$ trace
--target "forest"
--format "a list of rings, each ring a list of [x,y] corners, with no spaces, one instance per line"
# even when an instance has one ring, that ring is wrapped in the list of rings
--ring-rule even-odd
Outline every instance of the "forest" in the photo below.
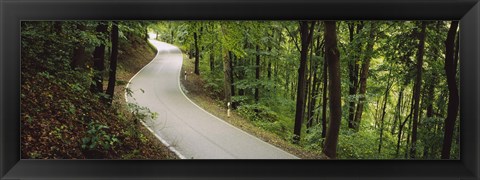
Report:
[[[146,112],[138,113],[141,107],[125,102],[125,95],[127,81],[155,56],[155,49],[148,44],[146,30],[149,22],[139,21],[21,21],[21,95],[20,99],[21,111],[21,159],[177,159],[176,155],[169,150],[138,122],[155,114]]]
[[[460,134],[459,97],[459,33],[457,21],[161,21],[150,25],[148,30],[156,33],[156,39],[178,46],[187,55],[185,64],[192,63],[192,75],[200,77],[201,86],[207,94],[198,96],[209,96],[221,107],[230,102],[233,111],[263,130],[273,133],[292,145],[306,151],[320,153],[330,159],[459,159]]]
[[[214,107],[220,107],[222,111],[230,108],[233,116],[243,120],[247,124],[239,126],[232,122],[228,122],[242,129],[252,126],[251,134],[267,134],[275,139],[268,141],[302,158],[323,159],[460,159],[459,54],[459,21],[312,21],[21,21],[21,154],[23,159],[178,159],[174,154],[140,123],[148,119],[155,119],[159,114],[137,104],[126,102],[126,97],[136,93],[145,93],[142,89],[134,92],[127,87],[129,80],[155,57],[156,50],[148,39],[152,32],[155,39],[177,46],[184,54],[182,77],[184,72],[190,78],[180,81],[193,98],[210,99],[197,105],[214,114]],[[288,149],[296,149],[297,154]]]

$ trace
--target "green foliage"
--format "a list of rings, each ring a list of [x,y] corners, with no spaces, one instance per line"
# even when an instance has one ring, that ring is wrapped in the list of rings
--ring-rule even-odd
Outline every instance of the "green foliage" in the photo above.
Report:
[[[213,96],[217,95],[215,94],[220,94],[223,90],[223,85],[222,87],[223,82],[223,78],[218,76],[219,75],[212,75],[210,74],[204,79],[206,82],[204,86],[205,89],[210,89],[211,91],[210,95]]]
[[[149,140],[140,131],[137,126],[131,126],[133,119],[145,117],[156,117],[155,113],[144,115],[139,113],[133,118],[128,114],[124,114],[125,108],[120,103],[106,104],[103,100],[108,97],[104,92],[92,93],[91,88],[93,75],[102,74],[105,80],[108,76],[108,68],[104,71],[93,70],[93,53],[95,48],[101,44],[105,45],[105,66],[108,67],[111,44],[110,39],[111,22],[103,21],[21,21],[21,74],[22,90],[20,94],[22,109],[22,158],[118,158],[130,149],[144,146]],[[120,52],[119,56],[129,57],[132,52],[139,53],[138,48],[146,47],[146,26],[152,22],[140,21],[125,21],[120,23],[120,48],[128,50]],[[77,66],[71,63],[77,49],[83,49],[84,62]],[[107,25],[107,33],[100,33],[95,30],[100,23]],[[149,149],[140,152],[138,157],[145,158],[145,154],[155,150]],[[128,127],[137,134],[120,133]],[[117,80],[117,85],[127,85],[127,81]],[[123,97],[123,93],[116,93],[119,97]],[[123,76],[125,72],[121,70],[119,74]],[[121,63],[119,64],[131,64],[131,62]],[[127,76],[133,72],[126,72]]]
[[[268,107],[264,105],[260,104],[246,104],[248,105],[243,105],[238,108],[238,112],[249,119],[255,121],[265,121],[274,122],[278,120],[278,116],[276,112],[273,111]]]
[[[155,119],[158,117],[158,113],[154,112],[151,112],[149,108],[142,106],[137,105],[139,104],[133,103],[128,103],[128,107],[132,112],[133,116],[135,120],[139,120],[143,121],[147,120],[147,118]]]
[[[111,148],[115,148],[116,145],[121,143],[116,135],[108,134],[105,129],[109,129],[109,127],[103,124],[93,121],[88,124],[88,129],[87,133],[85,137],[81,139],[81,147],[84,149],[90,149],[88,150],[99,149],[108,150]]]
[[[389,134],[384,132],[383,142],[382,147],[382,152],[378,155],[379,138],[378,140],[379,135],[378,131],[371,129],[355,132],[354,130],[345,128],[346,129],[342,129],[342,132],[339,137],[338,150],[339,158],[342,159],[394,159],[395,149],[396,145],[393,137]]]
[[[309,133],[306,133],[303,140],[304,140],[305,147],[306,149],[317,150],[317,151],[323,148],[323,144],[324,138],[321,137],[321,134],[322,128],[319,123],[309,129]]]
[[[398,157],[396,151],[400,123],[411,116],[413,88],[417,74],[416,59],[420,21],[337,21],[337,35],[340,58],[340,69],[342,94],[342,117],[338,148],[338,154],[340,159],[382,159],[401,158],[408,149],[406,139],[411,138],[412,126],[408,121],[403,127]],[[231,51],[234,56],[230,59],[232,67],[234,95],[231,100],[238,105],[237,112],[258,126],[275,133],[286,140],[292,137],[297,89],[300,48],[300,35],[297,21],[181,21],[169,22],[163,21],[149,27],[159,34],[160,40],[175,44],[191,56],[194,45],[194,32],[199,36],[201,80],[205,81],[203,88],[208,89],[209,95],[216,98],[223,98],[224,80],[223,64]],[[423,68],[420,115],[422,116],[418,130],[417,151],[418,157],[422,157],[423,148],[434,154],[429,156],[437,159],[443,136],[442,124],[445,118],[448,99],[448,90],[446,86],[444,65],[445,51],[444,43],[449,23],[445,21],[430,21],[427,26]],[[325,53],[324,24],[320,20],[314,28],[312,39],[313,44],[309,47],[306,78],[308,87],[305,106],[308,110],[308,102],[314,101],[313,116],[309,118],[315,123],[306,131],[307,120],[303,119],[301,146],[309,150],[320,152],[323,147],[322,128],[320,121],[324,106],[326,106],[326,119],[329,120],[329,93],[325,105],[322,95],[325,90],[322,83],[325,78],[323,69]],[[348,129],[350,101],[357,105],[364,96],[364,106],[359,131]],[[366,84],[366,94],[359,94],[360,73],[363,63],[370,62]],[[429,104],[433,105],[434,117],[424,118]],[[255,58],[260,55],[260,77],[256,77],[257,64]],[[433,97],[427,97],[427,87],[433,84]],[[367,42],[373,42],[373,52],[367,52]],[[350,74],[353,70],[357,73],[354,81],[350,81]],[[214,68],[210,69],[210,54],[214,57]],[[261,96],[258,101],[254,98],[256,88]],[[452,154],[459,152],[458,147],[454,142]],[[350,94],[350,87],[356,84],[355,93]],[[374,30],[374,38],[370,38],[370,31]],[[377,152],[381,144],[381,153]],[[317,77],[317,85],[313,82]],[[313,95],[312,90],[318,94]],[[309,112],[305,112],[306,118]],[[380,144],[380,133],[382,137]]]

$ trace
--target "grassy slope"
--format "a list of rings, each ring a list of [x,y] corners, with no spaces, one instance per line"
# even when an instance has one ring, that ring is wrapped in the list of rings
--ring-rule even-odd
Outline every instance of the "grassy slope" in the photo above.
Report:
[[[294,145],[283,139],[274,133],[263,129],[254,125],[252,122],[233,111],[230,117],[227,117],[227,110],[223,103],[218,101],[213,97],[209,96],[210,90],[204,88],[206,83],[197,75],[193,73],[194,69],[194,60],[188,58],[185,54],[181,72],[187,71],[188,73],[186,82],[184,79],[182,72],[181,75],[181,81],[185,94],[195,103],[207,111],[229,123],[265,141],[301,158],[306,159],[325,159],[322,155],[312,151],[308,151],[296,145]]]
[[[21,157],[27,159],[33,158],[42,159],[159,159],[177,159],[176,155],[155,138],[147,129],[134,121],[132,116],[126,109],[124,98],[124,87],[126,82],[155,56],[154,50],[144,41],[136,39],[127,43],[120,43],[119,63],[117,73],[117,84],[115,92],[115,102],[112,108],[103,104],[89,92],[77,92],[70,84],[57,80],[63,77],[52,77],[39,76],[34,64],[29,64],[27,60],[22,62],[21,111]],[[91,128],[89,122],[95,122],[109,127],[101,130],[107,134],[116,136],[122,143],[114,143],[114,147],[105,149],[100,147],[90,150],[81,148],[83,138],[88,136],[88,132]],[[101,134],[100,131],[93,134]]]

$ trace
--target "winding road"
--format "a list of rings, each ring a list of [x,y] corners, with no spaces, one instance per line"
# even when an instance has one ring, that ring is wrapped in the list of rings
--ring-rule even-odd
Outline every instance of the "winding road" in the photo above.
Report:
[[[149,41],[157,48],[158,52],[155,58],[135,75],[129,82],[128,87],[133,92],[132,96],[125,95],[128,102],[137,104],[140,106],[148,107],[150,111],[158,113],[157,119],[148,119],[144,124],[152,133],[178,155],[181,159],[298,159],[297,157],[259,139],[237,128],[214,116],[204,110],[187,98],[181,89],[179,79],[183,58],[182,53],[176,46],[150,39]]]

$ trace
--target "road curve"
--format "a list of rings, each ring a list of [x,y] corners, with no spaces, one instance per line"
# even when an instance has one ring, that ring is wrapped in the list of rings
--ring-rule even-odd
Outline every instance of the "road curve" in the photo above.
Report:
[[[178,155],[183,159],[298,159],[297,157],[286,152],[251,135],[233,126],[203,110],[186,97],[180,89],[179,77],[183,59],[182,52],[176,47],[172,45],[154,40],[149,40],[158,50],[156,57],[133,77],[128,84],[128,88],[133,92],[132,96],[126,96],[126,100],[131,103],[135,103],[141,106],[148,107],[150,111],[158,113],[157,119],[148,119],[144,124],[159,139]]]

